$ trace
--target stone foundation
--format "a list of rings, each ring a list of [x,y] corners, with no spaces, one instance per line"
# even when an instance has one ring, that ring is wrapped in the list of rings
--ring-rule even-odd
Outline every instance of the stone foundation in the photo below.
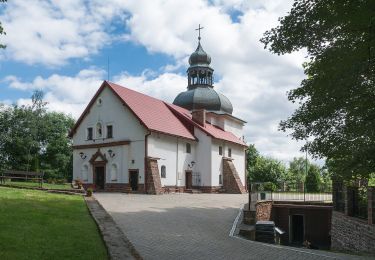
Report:
[[[333,210],[332,215],[332,220],[331,235],[332,237],[331,248],[337,250],[360,252],[375,254],[375,226],[368,224],[366,220],[362,220],[358,218],[348,216],[342,213]]]
[[[144,193],[144,184],[138,184],[138,188],[136,191],[132,191],[130,184],[126,183],[105,183],[104,189],[102,190],[98,190],[98,191],[113,192],[135,193]],[[97,191],[96,188],[96,185],[92,183],[84,183],[83,186],[86,191],[89,188],[94,189],[92,190]]]
[[[231,158],[223,158],[223,188],[227,194],[228,193],[241,194],[246,193],[246,191],[241,181],[234,165]]]

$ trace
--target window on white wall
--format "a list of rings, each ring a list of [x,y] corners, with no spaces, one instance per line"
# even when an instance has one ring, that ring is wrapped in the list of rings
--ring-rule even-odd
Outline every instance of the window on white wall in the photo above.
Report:
[[[228,157],[231,157],[232,153],[231,148],[228,148]]]
[[[162,165],[161,168],[161,178],[166,178],[166,166]]]
[[[99,121],[96,125],[96,138],[102,138],[102,125]]]
[[[113,138],[113,126],[111,125],[107,125],[107,138]]]
[[[190,143],[186,143],[186,153],[189,153],[190,155],[191,151],[191,144]]]
[[[222,155],[223,153],[223,151],[221,150],[223,150],[221,145],[220,147],[219,145],[219,155]]]
[[[117,165],[116,164],[112,164],[111,169],[111,181],[116,181],[117,179],[118,172],[117,167]]]
[[[87,139],[88,140],[92,140],[93,138],[93,129],[94,128],[91,127],[87,128],[87,137],[86,135]]]
[[[88,166],[86,165],[85,164],[82,168],[81,173],[81,177],[83,181],[88,181]]]

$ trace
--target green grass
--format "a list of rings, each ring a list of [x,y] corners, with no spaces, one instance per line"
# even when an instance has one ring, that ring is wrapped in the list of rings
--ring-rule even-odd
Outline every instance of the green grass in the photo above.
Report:
[[[40,187],[40,185],[38,182],[24,181],[6,181],[5,184],[8,185],[24,187]],[[71,184],[69,183],[59,184],[55,184],[43,183],[42,188],[49,189],[59,189],[68,190],[72,189]]]
[[[0,187],[0,259],[108,259],[107,252],[96,225],[89,213],[82,196],[72,195],[53,194],[42,191],[18,189],[4,187]]]

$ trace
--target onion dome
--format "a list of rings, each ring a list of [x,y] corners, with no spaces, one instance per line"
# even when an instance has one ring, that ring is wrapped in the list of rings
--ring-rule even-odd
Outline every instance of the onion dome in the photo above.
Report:
[[[227,97],[220,93],[216,92],[213,88],[205,87],[198,87],[193,89],[182,92],[176,97],[173,103],[174,104],[189,110],[204,109],[210,111],[218,111],[230,114],[233,112],[233,107],[231,103]]]
[[[211,62],[211,58],[203,49],[199,40],[198,46],[195,51],[195,52],[192,53],[189,58],[189,63],[191,66],[198,65],[209,65]]]
[[[213,88],[213,70],[210,66],[211,61],[211,57],[204,51],[200,42],[200,35],[199,33],[198,41],[198,45],[195,51],[190,55],[189,62],[190,66],[187,70],[188,80],[188,84],[187,91],[180,93],[175,99],[173,103],[174,104],[189,110],[202,109],[210,111],[215,111],[232,114],[233,107],[229,99],[220,93],[216,92]],[[199,25],[199,30],[202,29]]]

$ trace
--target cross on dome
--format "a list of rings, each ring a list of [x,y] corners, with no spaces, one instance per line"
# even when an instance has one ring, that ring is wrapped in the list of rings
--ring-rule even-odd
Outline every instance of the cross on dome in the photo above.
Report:
[[[199,23],[199,25],[197,29],[194,29],[199,32],[198,40],[199,40],[200,42],[201,38],[200,34],[201,30],[205,27],[201,27]]]

